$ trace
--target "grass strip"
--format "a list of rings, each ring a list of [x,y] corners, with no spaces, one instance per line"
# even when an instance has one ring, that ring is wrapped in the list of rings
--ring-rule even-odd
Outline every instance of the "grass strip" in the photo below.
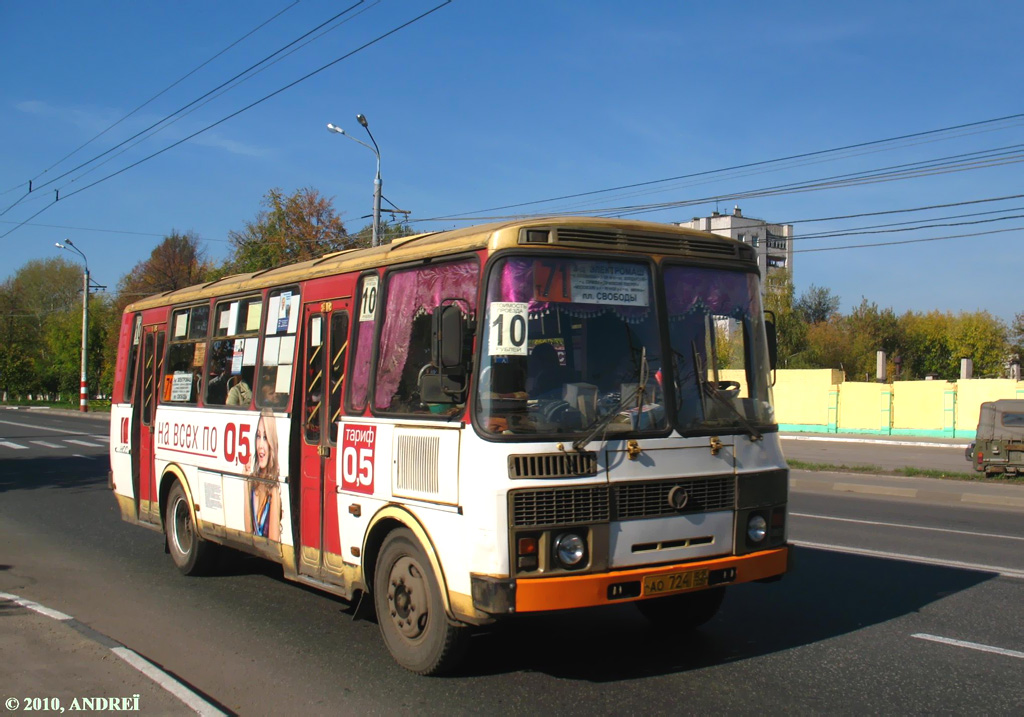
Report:
[[[990,478],[980,472],[954,472],[929,469],[923,469],[906,466],[892,469],[887,469],[874,465],[838,465],[826,463],[814,463],[795,460],[787,460],[790,468],[801,470],[814,471],[839,472],[886,475],[897,475],[909,477],[919,477],[1004,484],[1024,484],[1024,476],[1006,476],[999,478]]]

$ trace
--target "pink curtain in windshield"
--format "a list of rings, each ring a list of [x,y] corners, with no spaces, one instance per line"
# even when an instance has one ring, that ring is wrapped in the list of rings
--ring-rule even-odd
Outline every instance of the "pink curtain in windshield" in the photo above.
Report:
[[[470,315],[475,315],[479,268],[475,260],[438,265],[429,265],[391,274],[388,280],[386,309],[378,361],[375,396],[375,408],[384,410],[388,408],[399,384],[408,358],[413,318],[423,313],[431,314],[443,299],[460,299],[460,310]]]
[[[364,321],[359,323],[357,331],[356,348],[356,354],[352,377],[352,385],[350,395],[350,399],[353,409],[360,410],[365,409],[368,391],[371,362],[373,334],[375,323],[371,321]]]
[[[665,269],[666,294],[669,317],[672,320],[695,311],[740,319],[751,316],[753,310],[759,306],[758,280],[755,274],[685,266],[670,266]]]

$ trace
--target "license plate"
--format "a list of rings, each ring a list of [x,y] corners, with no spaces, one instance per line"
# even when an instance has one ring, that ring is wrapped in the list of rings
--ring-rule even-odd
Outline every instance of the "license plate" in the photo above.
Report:
[[[643,577],[644,596],[667,594],[697,588],[708,586],[708,569],[701,569]]]

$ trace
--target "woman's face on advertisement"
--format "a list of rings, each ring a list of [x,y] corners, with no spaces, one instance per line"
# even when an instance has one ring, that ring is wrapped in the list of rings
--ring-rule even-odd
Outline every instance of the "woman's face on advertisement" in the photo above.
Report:
[[[263,419],[261,418],[257,427],[255,442],[255,447],[257,458],[257,464],[260,469],[266,469],[269,459],[269,454],[270,450],[266,430]]]

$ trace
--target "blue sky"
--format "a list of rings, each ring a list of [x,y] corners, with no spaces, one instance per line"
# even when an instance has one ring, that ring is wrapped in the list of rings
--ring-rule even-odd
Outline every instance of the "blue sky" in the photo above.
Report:
[[[354,115],[365,113],[382,153],[384,196],[420,220],[673,177],[1021,114],[1023,5],[1014,2],[646,3],[458,0],[232,119],[98,185],[72,193],[192,134],[436,6],[423,0],[366,0],[345,23],[120,155],[49,182],[185,105],[347,7],[346,3],[282,0],[78,3],[37,0],[0,5],[0,193],[0,212],[24,194],[30,178],[39,189],[0,217],[3,278],[31,259],[55,256],[54,242],[69,237],[88,255],[95,280],[111,288],[172,229],[196,231],[215,260],[227,255],[227,234],[255,216],[266,190],[311,186],[331,197],[352,232],[369,222],[375,159],[369,151],[324,129],[330,121],[366,141]],[[589,195],[586,205],[565,201],[522,207],[524,213],[686,201],[980,151],[1008,151],[996,166],[834,189],[720,201],[718,207],[773,221],[826,218],[1024,194],[1015,144],[1024,143],[1024,118],[791,163],[645,186],[641,192]],[[832,289],[847,312],[864,297],[896,312],[986,310],[1007,321],[1022,309],[1018,257],[1024,230],[1024,218],[990,223],[796,242],[799,249],[988,232],[977,236],[892,246],[796,254],[793,265],[798,294],[812,283]],[[1024,198],[916,213],[796,224],[796,235],[982,212],[1003,212],[934,222],[966,222],[1024,214]],[[282,10],[280,16],[54,168],[39,174],[124,115]],[[653,221],[678,221],[709,214],[717,205],[710,201],[636,215]],[[464,225],[448,220],[415,224],[424,231]]]

